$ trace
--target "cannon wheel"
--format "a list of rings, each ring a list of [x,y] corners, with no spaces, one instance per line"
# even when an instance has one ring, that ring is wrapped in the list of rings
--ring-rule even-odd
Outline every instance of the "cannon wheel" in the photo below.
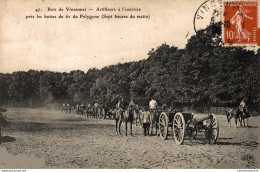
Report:
[[[205,137],[208,143],[211,144],[215,144],[217,139],[218,139],[219,131],[219,123],[215,114],[210,114],[210,119],[208,119],[208,125],[206,130],[205,131]]]
[[[182,144],[184,140],[185,136],[185,121],[183,115],[183,114],[178,112],[178,113],[175,114],[173,121],[173,135],[175,140],[177,144]]]
[[[159,121],[159,127],[160,137],[165,140],[166,138],[167,140],[168,132],[168,117],[165,112],[163,112],[160,114]]]

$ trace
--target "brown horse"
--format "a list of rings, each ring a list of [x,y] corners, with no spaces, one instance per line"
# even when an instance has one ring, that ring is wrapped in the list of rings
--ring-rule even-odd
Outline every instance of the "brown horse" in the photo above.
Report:
[[[237,128],[237,120],[239,119],[238,108],[229,108],[226,112],[227,120],[230,127],[231,127],[231,119],[234,118],[235,124]]]
[[[117,108],[115,120],[116,120],[116,132],[117,136],[119,134],[121,135],[120,127],[121,127],[122,122],[125,122],[125,134],[127,137],[127,124],[129,121],[130,125],[130,135],[133,136],[132,133],[132,126],[134,119],[134,109],[130,108],[125,109],[127,110],[122,110],[120,107],[118,110]]]
[[[243,107],[239,107],[241,112],[239,115],[239,120],[241,128],[244,123],[244,127],[246,127],[245,124],[245,119],[247,119],[247,127],[248,125],[248,120],[250,116],[249,111],[247,107],[241,108]]]
[[[231,119],[234,118],[235,124],[236,128],[237,126],[237,121],[239,120],[241,126],[242,126],[240,118],[241,118],[242,115],[243,117],[243,112],[241,108],[239,107],[235,107],[237,108],[229,108],[226,112],[227,119],[230,126],[231,128]]]

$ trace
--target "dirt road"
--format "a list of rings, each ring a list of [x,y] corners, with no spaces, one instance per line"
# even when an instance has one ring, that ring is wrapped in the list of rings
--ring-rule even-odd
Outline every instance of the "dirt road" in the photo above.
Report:
[[[259,155],[259,141],[257,140],[259,133],[259,117],[252,117],[249,121],[250,128],[234,128],[234,123],[232,123],[233,127],[228,127],[225,115],[218,115],[220,126],[220,134],[216,145],[207,145],[203,137],[203,134],[199,134],[195,140],[185,140],[183,145],[177,145],[171,137],[167,140],[163,140],[156,136],[148,137],[143,137],[141,128],[138,126],[133,126],[133,133],[134,137],[118,136],[115,133],[115,124],[114,120],[103,120],[91,119],[71,114],[63,114],[57,111],[38,109],[14,109],[7,109],[5,115],[12,120],[10,125],[3,128],[0,149],[0,168],[88,168],[95,169],[99,168],[106,169],[116,169],[121,168],[125,169],[146,168],[150,168],[154,169],[161,168],[231,168],[239,169],[244,168],[259,168]],[[122,133],[124,133],[124,123],[122,126]]]

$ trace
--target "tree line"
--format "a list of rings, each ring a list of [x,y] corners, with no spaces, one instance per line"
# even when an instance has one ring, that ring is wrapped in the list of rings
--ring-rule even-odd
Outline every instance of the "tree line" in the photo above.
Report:
[[[149,51],[147,59],[143,60],[107,66],[101,69],[92,68],[85,72],[78,70],[72,71],[68,73],[64,72],[40,71],[35,70],[23,71],[19,71],[9,74],[0,73],[0,105],[40,107],[50,103],[68,103],[72,104],[81,103],[87,104],[97,102],[102,105],[107,106],[114,106],[118,97],[122,95],[129,100],[132,98],[134,102],[142,106],[147,106],[151,96],[157,100],[159,104],[166,104],[170,106],[200,106],[204,107],[217,106],[237,106],[242,99],[246,99],[245,100],[250,109],[259,110],[260,98],[260,80],[259,76],[260,72],[259,68],[260,48],[257,52],[238,47],[233,47],[211,46],[207,45],[198,37],[194,35],[188,41],[184,49],[178,49],[177,47],[163,44],[156,48]]]

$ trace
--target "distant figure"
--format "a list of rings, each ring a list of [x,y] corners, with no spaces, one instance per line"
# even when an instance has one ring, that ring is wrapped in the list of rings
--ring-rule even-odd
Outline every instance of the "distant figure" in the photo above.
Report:
[[[89,117],[93,116],[93,109],[91,104],[88,104],[87,109],[87,117]]]
[[[80,113],[83,117],[84,113],[84,109],[85,107],[83,103],[79,106],[79,112],[80,110],[79,115]]]
[[[76,104],[75,109],[75,114],[79,114],[80,107],[79,104]]]
[[[141,116],[143,116],[140,118],[144,121],[142,121],[143,125],[143,132],[144,136],[149,136],[149,129],[151,121],[151,114],[146,106],[144,109],[145,110],[141,112]]]
[[[99,108],[98,110],[99,106],[97,102],[94,104],[94,118],[98,118],[98,116]]]
[[[71,113],[71,109],[70,104],[67,104],[66,109],[66,113]]]
[[[63,112],[61,113],[66,112],[66,104],[64,102],[61,107],[61,112]]]

